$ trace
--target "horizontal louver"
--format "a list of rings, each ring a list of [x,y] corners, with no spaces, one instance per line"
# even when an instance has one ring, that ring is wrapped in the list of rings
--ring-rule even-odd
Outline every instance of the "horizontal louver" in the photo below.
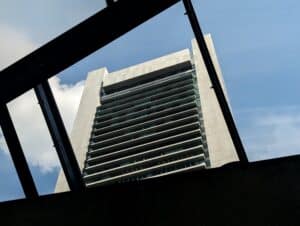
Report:
[[[97,108],[84,171],[84,179],[87,185],[90,186],[150,178],[173,173],[204,168],[208,165],[208,153],[206,149],[204,132],[203,130],[197,84],[193,75],[193,69],[188,71],[166,76],[156,80],[124,89],[118,92],[112,92],[108,95],[102,95],[101,100],[102,105]]]

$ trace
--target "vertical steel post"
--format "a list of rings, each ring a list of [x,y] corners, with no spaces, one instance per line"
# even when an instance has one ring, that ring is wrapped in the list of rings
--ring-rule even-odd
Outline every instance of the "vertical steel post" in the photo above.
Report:
[[[222,88],[219,80],[208,49],[199,23],[194,9],[191,0],[183,0],[184,5],[192,28],[201,53],[213,87],[219,104],[223,114],[226,123],[231,137],[236,150],[240,161],[245,167],[249,162],[241,140],[233,118]]]
[[[35,92],[39,102],[48,127],[50,133],[60,160],[67,182],[71,191],[80,191],[85,188],[80,169],[77,161],[70,141],[63,122],[54,98],[48,81],[46,81],[35,87]]]
[[[107,7],[108,6],[112,6],[115,2],[115,0],[106,0]]]
[[[0,104],[0,124],[2,129],[3,135],[5,139],[13,161],[15,167],[26,198],[32,199],[38,197],[38,192],[36,188],[29,168],[23,151],[10,115],[6,104]]]

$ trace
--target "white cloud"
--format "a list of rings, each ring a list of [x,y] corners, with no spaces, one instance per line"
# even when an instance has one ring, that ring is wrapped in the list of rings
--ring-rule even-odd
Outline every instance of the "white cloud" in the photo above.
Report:
[[[84,81],[77,82],[76,84],[62,84],[59,79],[60,78],[54,77],[50,80],[50,84],[54,95],[61,113],[65,123],[65,126],[69,132],[72,128],[76,113],[79,106],[80,101],[84,86]]]
[[[271,108],[259,109],[258,110],[254,109],[243,114],[238,116],[243,118],[244,125],[241,128],[241,135],[244,141],[246,149],[250,159],[253,161],[280,157],[300,154],[300,107],[289,106],[278,109]]]
[[[8,106],[23,148],[29,164],[39,167],[42,172],[48,172],[59,166],[59,162],[55,151],[53,147],[53,143],[51,139],[37,100],[33,91],[29,91],[11,102]],[[27,35],[11,27],[0,24],[0,70],[13,63],[20,58],[26,55],[35,49],[37,46]],[[83,88],[83,82],[79,82],[73,85],[62,84],[58,78],[52,78],[50,82],[52,89],[67,129],[70,131],[76,114]],[[3,136],[0,136],[0,149],[8,153],[8,150]]]
[[[59,162],[51,139],[37,100],[33,91],[31,90],[13,101],[8,105],[20,140],[28,161],[31,165],[39,167],[42,172],[48,172],[59,166]],[[80,82],[73,85],[69,85],[61,84],[58,78],[54,77],[50,81],[51,86],[58,105],[68,131],[70,131],[79,105],[80,99],[83,89],[84,83]],[[0,148],[7,152],[7,148],[2,137],[0,140]]]
[[[37,46],[27,35],[21,32],[20,32],[13,28],[2,24],[0,24],[0,34],[1,32],[0,39],[0,70],[1,70],[28,54],[36,48]]]

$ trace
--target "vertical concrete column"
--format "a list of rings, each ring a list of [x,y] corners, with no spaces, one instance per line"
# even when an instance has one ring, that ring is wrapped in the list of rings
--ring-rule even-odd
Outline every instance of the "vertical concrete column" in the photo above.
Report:
[[[192,49],[197,78],[199,90],[202,111],[209,153],[211,163],[211,167],[218,167],[230,162],[238,161],[238,157],[237,155],[226,124],[214,91],[207,71],[201,54],[197,44],[196,40],[192,40]],[[211,36],[212,35],[205,35],[205,39],[220,81],[226,97],[228,102],[228,98],[226,89],[217,57]]]
[[[86,154],[87,152],[94,119],[96,111],[96,109],[100,104],[100,93],[101,85],[103,78],[108,72],[106,68],[101,68],[103,69],[96,70],[89,73],[86,80],[83,92],[78,110],[71,133],[70,138],[77,160],[82,171],[84,166],[84,162],[86,158]],[[69,190],[66,180],[62,171],[61,171],[58,179],[56,187],[55,192],[61,192]]]

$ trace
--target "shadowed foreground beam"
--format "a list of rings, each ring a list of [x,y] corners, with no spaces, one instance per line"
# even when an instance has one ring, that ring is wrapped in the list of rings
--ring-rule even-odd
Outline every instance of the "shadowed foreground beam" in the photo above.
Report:
[[[13,99],[63,70],[119,37],[149,19],[176,3],[180,0],[165,0],[161,1],[145,0],[120,0],[111,6],[104,9],[88,19],[56,38],[47,44],[7,68],[0,72],[0,101],[5,103]]]
[[[241,169],[238,162],[221,168],[206,170],[133,183],[107,186],[89,189],[85,192],[75,194],[70,192],[42,197],[35,201],[25,200],[13,201],[0,204],[1,223],[14,226],[55,225],[118,225],[145,226],[162,225],[166,226],[183,225],[197,225],[201,226],[220,225],[256,226],[261,225],[297,225],[300,214],[300,185],[298,181],[300,169],[300,156],[252,163],[249,167]]]

